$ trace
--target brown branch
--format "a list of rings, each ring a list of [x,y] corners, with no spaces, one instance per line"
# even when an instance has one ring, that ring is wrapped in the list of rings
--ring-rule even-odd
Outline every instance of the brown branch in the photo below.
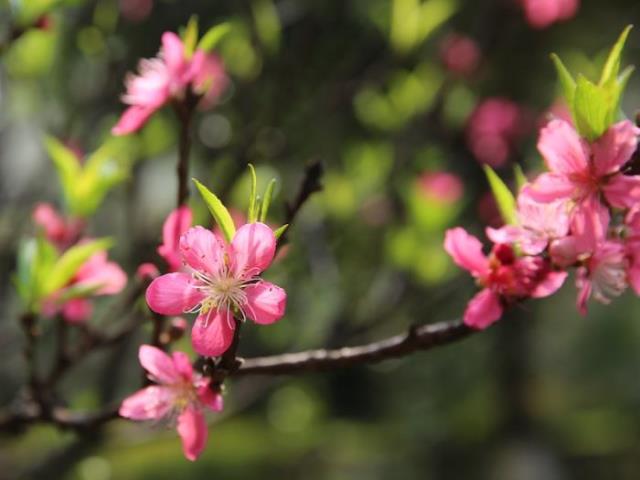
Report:
[[[180,129],[178,151],[178,162],[176,171],[178,180],[177,207],[179,207],[187,202],[189,195],[189,159],[191,147],[191,131],[192,117],[200,97],[194,94],[189,87],[183,100],[174,103],[174,110],[180,122]]]
[[[321,161],[312,161],[305,169],[304,176],[294,201],[285,205],[285,219],[284,224],[290,225],[279,239],[278,246],[284,245],[287,241],[288,232],[291,226],[298,214],[301,208],[312,194],[322,190],[321,179],[323,172],[323,167]]]
[[[432,324],[410,328],[407,332],[379,341],[359,346],[341,348],[332,350],[322,349],[262,357],[244,359],[240,359],[242,363],[239,369],[235,372],[233,376],[250,375],[262,375],[291,374],[348,367],[366,363],[373,363],[392,358],[404,356],[420,350],[428,350],[435,347],[448,344],[463,338],[475,332],[460,321],[451,321]]]

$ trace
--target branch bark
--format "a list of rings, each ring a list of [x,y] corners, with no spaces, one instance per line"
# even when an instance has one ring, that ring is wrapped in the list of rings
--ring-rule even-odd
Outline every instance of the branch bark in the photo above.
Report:
[[[242,363],[239,369],[235,372],[233,376],[255,375],[295,374],[312,371],[317,371],[348,367],[366,363],[373,363],[410,354],[416,351],[429,349],[454,342],[463,338],[474,332],[461,321],[457,321],[436,323],[422,326],[412,327],[406,332],[383,340],[363,345],[330,350],[326,349],[311,350],[295,353],[244,359],[239,359]]]

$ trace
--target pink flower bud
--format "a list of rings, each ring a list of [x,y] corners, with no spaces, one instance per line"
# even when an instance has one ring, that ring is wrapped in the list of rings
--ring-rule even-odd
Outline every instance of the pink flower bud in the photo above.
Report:
[[[154,264],[150,263],[143,263],[137,268],[136,273],[136,278],[141,281],[150,281],[154,279],[160,275],[158,268]]]
[[[477,70],[481,59],[481,52],[476,42],[469,37],[458,34],[453,34],[446,37],[442,43],[440,49],[440,57],[443,64],[451,72],[463,76],[469,76]]]

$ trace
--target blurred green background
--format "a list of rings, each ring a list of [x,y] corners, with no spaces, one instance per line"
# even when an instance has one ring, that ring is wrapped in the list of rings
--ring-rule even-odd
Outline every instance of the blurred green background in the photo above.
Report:
[[[289,301],[286,318],[269,328],[244,328],[240,354],[246,356],[361,343],[400,332],[412,324],[458,318],[474,290],[473,282],[451,264],[441,247],[445,228],[459,224],[478,233],[496,217],[469,128],[473,111],[489,97],[507,99],[518,107],[518,128],[507,136],[508,153],[497,170],[504,179],[512,179],[515,162],[531,173],[542,167],[535,149],[536,131],[559,94],[549,53],[558,52],[571,69],[593,74],[624,25],[640,21],[640,4],[635,0],[583,0],[575,18],[533,29],[516,0],[216,0],[4,0],[0,7],[0,404],[10,405],[25,380],[18,319],[20,308],[11,280],[19,240],[34,233],[29,218],[36,201],[48,201],[62,207],[61,186],[41,140],[50,134],[88,153],[110,141],[109,131],[123,108],[119,101],[126,72],[134,69],[139,58],[155,56],[162,31],[177,31],[196,13],[202,30],[226,20],[233,26],[218,48],[233,81],[217,108],[196,117],[191,172],[234,208],[246,208],[247,162],[253,163],[264,183],[274,175],[279,181],[270,221],[277,225],[284,217],[284,202],[293,198],[307,164],[318,159],[325,165],[324,191],[312,197],[291,230],[289,253],[269,270],[267,277],[287,289]],[[629,293],[608,306],[593,305],[587,319],[577,315],[573,280],[557,296],[516,309],[493,329],[449,346],[377,365],[291,377],[249,377],[228,383],[225,414],[212,419],[208,448],[195,465],[184,460],[175,431],[164,426],[113,422],[103,429],[80,436],[37,425],[20,435],[0,435],[0,478],[126,479],[384,479],[640,479],[640,302]],[[113,235],[118,243],[111,254],[131,275],[142,261],[155,261],[163,219],[174,206],[177,122],[169,108],[157,114],[143,131],[120,142],[114,155],[127,177],[106,198],[88,225],[92,236]],[[65,378],[59,392],[73,408],[84,409],[121,399],[138,387],[137,346],[149,337],[150,324],[128,341],[95,355]],[[466,35],[475,41],[481,57],[469,72],[453,72],[443,60],[443,46],[452,35]],[[623,105],[630,117],[640,103],[640,75],[631,79]],[[463,184],[433,190],[428,179],[443,171],[457,176]],[[624,59],[629,64],[640,60],[640,31],[632,31]],[[42,367],[46,367],[51,328],[44,323]],[[211,222],[201,202],[191,198],[201,224]]]

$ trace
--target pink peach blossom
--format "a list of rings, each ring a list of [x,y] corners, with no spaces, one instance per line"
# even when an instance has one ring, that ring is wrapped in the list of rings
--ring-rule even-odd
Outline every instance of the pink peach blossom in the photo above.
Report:
[[[200,312],[192,329],[192,341],[194,348],[199,354],[207,356],[219,356],[228,349],[232,341],[235,328],[234,314],[244,320],[248,318],[259,324],[272,324],[283,316],[286,304],[286,292],[281,288],[258,277],[273,261],[276,248],[276,240],[272,229],[263,223],[244,224],[237,230],[231,244],[227,244],[211,231],[199,226],[191,228],[181,237],[179,246],[182,260],[191,273],[175,272],[160,276],[152,282],[146,293],[147,302],[151,309],[163,315],[178,315],[188,312]]]
[[[162,46],[157,57],[140,61],[138,68],[139,75],[129,74],[125,81],[126,91],[122,98],[123,103],[130,104],[112,130],[113,135],[125,135],[136,131],[142,127],[153,113],[172,100],[184,100],[187,88],[192,88],[195,95],[202,97],[200,104],[204,108],[210,108],[227,84],[227,78],[220,60],[215,54],[197,50],[192,56],[188,56],[181,39],[174,32],[165,32],[162,36]]]
[[[627,286],[627,274],[629,266],[624,244],[618,241],[604,241],[598,245],[595,251],[583,265],[578,268],[576,282],[579,292],[577,300],[577,308],[582,315],[587,314],[587,300],[592,296],[600,303],[609,304],[612,297],[616,297],[623,293]]]
[[[541,254],[552,240],[565,237],[569,231],[569,213],[566,203],[559,201],[544,203],[536,202],[529,193],[529,189],[526,185],[517,197],[517,225],[506,225],[497,230],[489,227],[486,230],[487,237],[495,243],[517,243],[525,254],[534,255]]]
[[[156,384],[142,389],[125,399],[120,406],[119,413],[122,417],[137,421],[166,419],[175,421],[177,431],[182,441],[184,455],[188,460],[195,461],[205,448],[208,435],[208,431],[203,411],[207,409],[218,412],[223,408],[222,395],[210,389],[210,380],[194,372],[188,356],[182,352],[174,352],[170,355],[155,347],[148,345],[142,345],[139,350],[139,362],[149,374],[149,378]]]
[[[448,204],[454,203],[462,198],[463,194],[464,186],[460,178],[453,174],[445,172],[424,172],[417,180],[419,189],[425,196],[442,202]]]
[[[481,61],[481,52],[477,43],[471,38],[467,36],[458,34],[451,34],[445,38],[440,47],[440,57],[443,64],[449,71],[458,75],[465,76],[470,75],[476,71]]]
[[[36,225],[41,228],[44,233],[46,239],[53,244],[60,250],[64,250],[77,241],[84,227],[84,222],[79,219],[67,219],[61,216],[53,206],[47,203],[38,203],[35,208],[32,215],[33,220]]]
[[[610,205],[617,208],[630,208],[640,200],[640,177],[626,176],[620,172],[621,167],[630,159],[636,148],[638,135],[640,130],[627,120],[612,125],[603,136],[591,144],[582,139],[570,124],[561,120],[554,120],[541,130],[538,146],[550,172],[541,174],[532,185],[530,192],[533,199],[540,202],[565,201],[574,203],[578,211],[587,202],[592,203],[598,201],[600,193]]]
[[[535,28],[542,29],[547,27],[556,22],[568,20],[575,16],[579,8],[580,4],[580,0],[522,0],[522,3],[528,23]]]
[[[496,244],[488,257],[483,254],[481,242],[460,227],[446,231],[444,247],[457,265],[469,271],[483,289],[469,302],[464,314],[464,323],[470,327],[478,329],[486,328],[501,318],[505,305],[526,298],[541,298],[551,295],[561,287],[567,276],[566,272],[552,270],[549,262],[541,257],[526,256],[518,257],[511,246],[504,244]]]
[[[480,163],[486,164],[496,167],[504,165],[507,161],[515,145],[526,129],[526,120],[524,112],[519,105],[505,98],[494,97],[483,100],[475,109],[469,118],[466,130],[466,138],[469,149]]]
[[[73,290],[85,291],[87,296],[115,295],[125,288],[127,281],[127,276],[117,263],[108,260],[106,251],[101,251],[89,258],[79,269],[67,286],[51,295],[48,299],[44,301],[43,312],[46,316],[53,316],[59,312],[68,323],[84,323],[91,315],[93,309],[88,297],[74,298],[60,303],[60,299]]]

